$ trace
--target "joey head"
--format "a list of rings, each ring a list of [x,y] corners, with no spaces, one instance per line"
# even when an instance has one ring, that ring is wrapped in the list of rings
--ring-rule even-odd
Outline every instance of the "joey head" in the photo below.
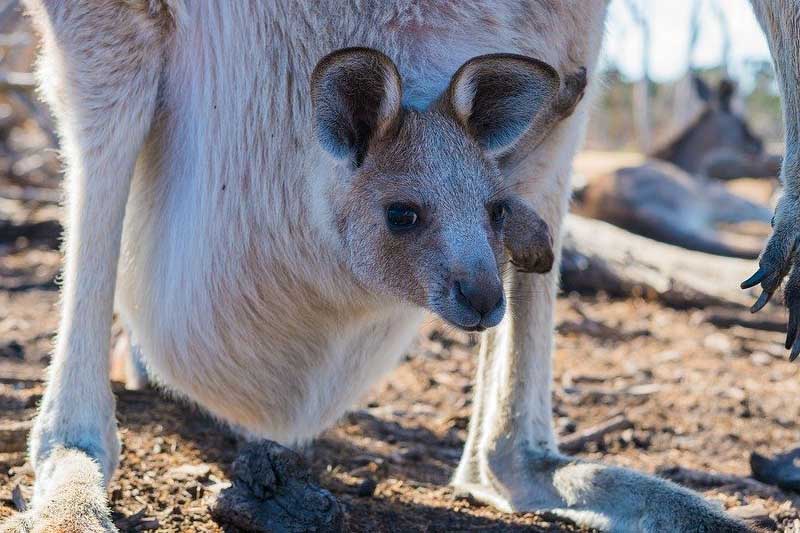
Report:
[[[476,57],[465,64],[454,74],[446,91],[425,111],[403,107],[401,78],[391,59],[372,49],[351,48],[334,52],[320,61],[311,77],[315,133],[323,148],[336,160],[341,173],[327,203],[348,262],[357,279],[370,290],[425,307],[461,329],[477,332],[499,324],[506,308],[501,271],[508,265],[528,272],[547,273],[553,266],[552,238],[547,224],[502,176],[496,160],[526,134],[537,116],[553,104],[560,82],[555,70],[541,61],[521,56],[501,54]]]

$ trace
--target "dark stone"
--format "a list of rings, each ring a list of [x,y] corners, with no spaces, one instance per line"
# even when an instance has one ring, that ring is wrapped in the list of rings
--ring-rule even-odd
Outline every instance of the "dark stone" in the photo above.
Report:
[[[358,485],[356,491],[356,495],[360,497],[372,497],[377,487],[376,481],[370,478],[366,478]]]
[[[796,448],[786,453],[777,455],[773,458],[769,458],[761,455],[755,452],[752,453],[750,459],[751,470],[754,478],[761,482],[777,486],[785,490],[800,492],[800,467],[797,466],[796,461],[800,459],[800,448]]]

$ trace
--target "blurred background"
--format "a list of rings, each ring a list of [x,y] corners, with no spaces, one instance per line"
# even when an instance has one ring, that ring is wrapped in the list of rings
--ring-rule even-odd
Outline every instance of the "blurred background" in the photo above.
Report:
[[[603,85],[594,103],[584,148],[574,162],[572,214],[566,220],[561,292],[557,302],[553,398],[555,426],[564,452],[655,473],[690,487],[764,530],[800,533],[800,448],[785,454],[800,436],[800,379],[783,346],[787,318],[778,297],[755,317],[746,310],[755,297],[737,286],[756,269],[756,259],[769,232],[783,145],[780,103],[767,44],[746,0],[611,0],[600,76]],[[478,338],[429,320],[402,365],[356,409],[314,444],[312,467],[321,484],[345,504],[353,531],[578,531],[565,520],[535,513],[508,515],[455,494],[446,486],[461,452],[469,420]],[[58,275],[60,267],[60,168],[51,118],[36,96],[32,69],[37,43],[15,0],[0,0],[0,519],[22,509],[31,492],[32,472],[25,453],[27,434],[45,385],[43,379],[58,321]],[[208,511],[235,455],[236,440],[210,420],[168,395],[125,389],[123,364],[127,341],[115,323],[113,373],[123,445],[123,465],[110,487],[115,522],[122,531],[235,531],[218,523]]]
[[[752,12],[749,0],[675,0],[668,2],[649,0],[613,0],[610,5],[602,67],[606,90],[598,103],[587,138],[587,147],[594,149],[636,149],[647,151],[669,132],[685,125],[697,107],[691,87],[691,76],[698,75],[712,83],[728,77],[739,86],[734,103],[761,136],[776,149],[782,140],[779,100],[767,42]]]

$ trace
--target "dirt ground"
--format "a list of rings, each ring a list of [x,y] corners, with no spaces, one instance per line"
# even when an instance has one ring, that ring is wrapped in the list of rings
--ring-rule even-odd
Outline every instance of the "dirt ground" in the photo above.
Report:
[[[800,532],[800,499],[795,495],[750,479],[749,457],[753,450],[767,455],[787,450],[798,440],[800,383],[797,365],[789,364],[781,347],[781,334],[744,328],[718,329],[707,321],[709,310],[675,310],[639,300],[609,301],[599,296],[563,295],[558,303],[554,393],[556,426],[563,439],[621,415],[627,424],[580,449],[577,456],[660,474],[698,490],[721,505],[742,514],[762,515],[759,522],[766,530]],[[309,460],[320,483],[335,494],[346,509],[348,529],[355,532],[446,531],[576,531],[574,526],[551,515],[505,514],[455,494],[447,487],[466,435],[477,354],[477,338],[447,329],[432,319],[424,327],[405,361],[335,427],[323,434],[309,452]],[[196,409],[153,390],[134,392],[115,386],[123,448],[121,467],[110,488],[115,520],[121,531],[207,532],[236,530],[213,521],[208,506],[225,483],[237,446],[236,438]],[[23,239],[0,245],[0,433],[32,417],[43,390],[43,371],[57,322],[56,277],[60,255],[51,246]],[[0,451],[0,518],[14,512],[13,488],[19,486],[23,497],[29,498],[33,475],[19,443]],[[28,210],[23,218],[34,220],[39,214]],[[773,319],[786,319],[778,311]]]

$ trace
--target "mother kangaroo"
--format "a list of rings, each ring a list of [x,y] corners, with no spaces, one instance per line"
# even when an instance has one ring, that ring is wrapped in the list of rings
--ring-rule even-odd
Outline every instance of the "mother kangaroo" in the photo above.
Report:
[[[323,0],[318,2],[286,0],[26,0],[44,42],[38,71],[44,94],[57,117],[66,167],[67,213],[62,316],[47,385],[29,447],[37,478],[32,510],[5,525],[11,531],[114,531],[103,488],[117,466],[119,449],[108,358],[112,312],[118,308],[154,377],[251,437],[272,439],[288,445],[308,440],[334,422],[372,382],[392,367],[414,334],[424,307],[464,330],[483,331],[472,419],[463,455],[452,482],[479,499],[506,511],[552,511],[602,530],[626,532],[748,531],[746,526],[684,488],[634,471],[571,459],[558,453],[551,417],[551,359],[554,302],[561,226],[567,206],[571,160],[580,142],[589,107],[559,105],[573,72],[595,77],[606,9],[604,0]],[[798,68],[800,64],[800,3],[796,0],[753,0],[768,33],[784,93],[788,142],[784,176],[787,191],[776,215],[775,233],[757,277],[770,295],[791,265],[798,231]],[[502,269],[508,257],[518,268]]]

